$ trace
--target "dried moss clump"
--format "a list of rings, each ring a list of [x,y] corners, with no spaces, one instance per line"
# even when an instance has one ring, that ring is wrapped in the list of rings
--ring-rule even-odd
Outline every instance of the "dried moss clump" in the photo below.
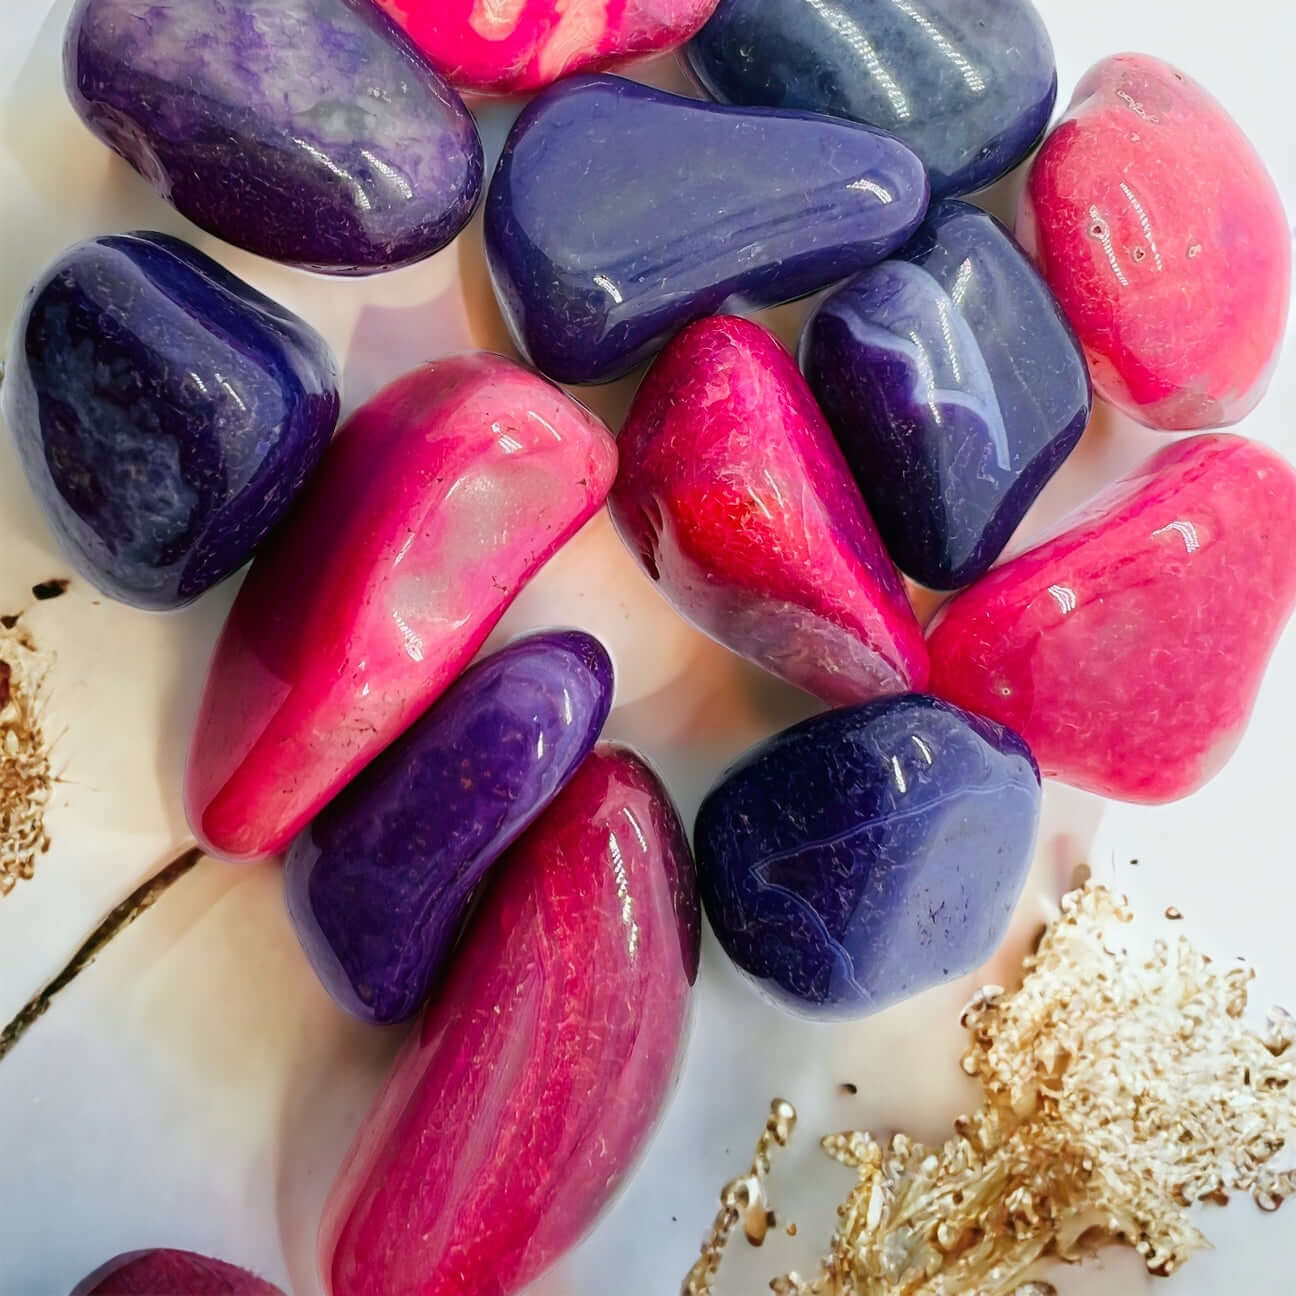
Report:
[[[1251,970],[1218,967],[1183,939],[1156,943],[1143,961],[1128,954],[1119,937],[1132,918],[1123,901],[1099,886],[1068,895],[1014,991],[984,990],[964,1015],[972,1041],[962,1066],[984,1089],[981,1110],[957,1121],[954,1136],[940,1148],[925,1147],[899,1134],[884,1147],[867,1134],[852,1131],[822,1140],[826,1155],[856,1172],[857,1182],[841,1208],[831,1250],[817,1276],[775,1278],[770,1289],[785,1296],[998,1296],[1052,1290],[1048,1284],[1027,1281],[1041,1259],[1078,1260],[1101,1244],[1131,1244],[1154,1274],[1170,1274],[1207,1242],[1188,1214],[1192,1204],[1244,1192],[1269,1211],[1296,1189],[1296,1175],[1272,1165],[1296,1121],[1296,1022],[1277,1010],[1262,1033],[1244,1024]],[[710,1292],[718,1263],[712,1262],[685,1281],[685,1296]],[[746,1196],[763,1204],[765,1176],[757,1165]]]
[[[39,661],[31,641],[23,632],[10,629],[0,632],[0,896],[8,895],[19,881],[32,878],[38,857],[50,847],[45,828],[45,815],[51,797],[53,780],[48,752],[36,708],[39,679]]]

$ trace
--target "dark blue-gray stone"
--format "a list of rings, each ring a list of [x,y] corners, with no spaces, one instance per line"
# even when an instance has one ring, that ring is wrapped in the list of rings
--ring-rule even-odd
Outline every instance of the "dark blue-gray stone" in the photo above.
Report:
[[[721,0],[717,11],[687,50],[690,64],[705,88],[720,102],[810,110],[874,125],[895,133],[921,157],[929,171],[934,196],[969,193],[994,181],[1024,159],[1043,136],[1056,99],[1057,75],[1052,46],[1041,17],[1028,0],[763,0]]]
[[[61,545],[79,570],[105,594],[136,606],[157,610],[180,607],[240,568],[285,513],[314,468],[335,427],[340,407],[337,364],[325,341],[304,322],[181,241],[156,233],[102,237],[77,245],[60,257],[30,290],[14,327],[3,389],[3,410],[30,482]]]
[[[804,722],[758,746],[727,772],[702,804],[694,833],[703,900],[713,929],[729,956],[774,1001],[806,1015],[828,1018],[866,1015],[981,966],[1000,944],[1028,873],[1042,800],[1038,769],[1024,741],[1011,731],[930,696],[909,694],[833,711]]]

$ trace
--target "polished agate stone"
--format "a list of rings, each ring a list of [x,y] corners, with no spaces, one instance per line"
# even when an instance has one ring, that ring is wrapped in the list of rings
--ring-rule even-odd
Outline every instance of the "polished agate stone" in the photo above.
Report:
[[[1040,814],[1041,779],[1029,749],[1014,732],[934,698],[912,694],[825,713],[760,744],[726,773],[701,806],[694,834],[702,896],[712,928],[731,959],[774,1001],[809,1017],[838,1018],[870,1014],[979,967],[998,948],[1028,874]]]
[[[930,172],[933,194],[944,196],[970,192],[993,182],[1023,160],[1044,134],[1056,99],[1057,77],[1053,48],[1040,15],[1028,0],[722,0],[714,15],[688,49],[689,63],[705,88],[721,102],[805,110],[870,124],[894,133],[920,156]]]
[[[285,882],[289,909],[302,945],[330,994],[351,1013],[379,1024],[406,1020],[421,1007],[445,963],[473,893],[490,867],[558,794],[594,746],[612,705],[613,671],[607,653],[596,639],[576,631],[527,637],[478,664],[458,680],[410,730],[334,800],[297,839],[287,856]]]
[[[907,576],[934,589],[954,589],[981,577],[998,557],[1037,496],[1079,441],[1091,410],[1091,388],[1083,354],[1056,301],[1024,255],[993,217],[956,199],[935,203],[922,229],[896,258],[865,271],[828,298],[809,321],[801,343],[802,367],[835,433],[892,556]]]
[[[242,566],[289,508],[320,458],[339,417],[339,372],[329,346],[307,324],[181,241],[156,233],[107,236],[79,244],[63,254],[29,291],[12,335],[3,391],[3,408],[29,481],[62,548],[81,573],[107,595],[141,608],[170,609],[191,601]]]
[[[614,524],[626,545],[667,598],[695,625],[749,660],[828,702],[856,701],[925,685],[928,669],[922,635],[903,587],[832,434],[790,355],[772,335],[751,321],[720,315],[686,328],[657,359],[638,392],[619,441],[621,465],[609,503]]]
[[[280,1289],[235,1266],[192,1253],[173,1250],[152,1250],[126,1254],[111,1261],[78,1284],[70,1296],[283,1296]]]
[[[486,93],[518,94],[536,91],[563,77],[678,47],[694,35],[715,7],[716,0],[510,0],[502,5],[495,0],[376,0],[402,26],[431,61],[459,88]]]
[[[611,76],[573,78],[541,94],[517,119],[492,182],[486,208],[486,247],[497,295],[518,343],[536,366],[560,382],[584,383],[618,378],[660,348],[669,336],[691,321],[734,305],[769,305],[807,295],[890,254],[916,229],[926,209],[929,189],[921,163],[902,144],[869,128],[800,113],[742,110],[701,103]]]
[[[1031,169],[1021,202],[1016,230],[1079,332],[1099,395],[1150,427],[1174,431],[1218,428],[1239,421],[1260,402],[1275,368],[1287,318],[1291,284],[1291,235],[1280,196],[1263,162],[1239,127],[1204,89],[1171,66],[1144,55],[1128,54],[1101,61],[1081,81],[1066,117],[1046,142]]]
[[[376,395],[339,431],[298,508],[251,569],[218,642],[190,752],[186,783],[190,824],[209,851],[232,858],[257,858],[283,849],[331,798],[428,708],[466,666],[527,580],[600,508],[616,474],[616,447],[605,427],[577,403],[538,376],[499,356],[479,353],[453,357],[415,370]]]
[[[1275,642],[1296,606],[1296,471],[1271,450],[1236,436],[1205,435],[1179,442],[1100,496],[1049,539],[1006,563],[944,607],[930,637],[934,692],[1018,730],[1030,744],[1045,774],[1111,798],[1146,803],[1170,802],[1196,790],[1224,766],[1243,734]]]
[[[483,151],[473,120],[453,91],[369,0],[80,0],[71,17],[65,48],[66,82],[73,106],[92,131],[143,175],[159,193],[195,224],[230,243],[271,259],[328,273],[363,275],[417,262],[448,244],[469,220],[483,186]]]
[[[578,1242],[627,1178],[651,1134],[674,1082],[699,955],[699,916],[692,860],[682,826],[665,787],[634,753],[605,745],[595,749],[565,790],[504,861],[454,960],[449,978],[400,1056],[331,1192],[320,1235],[321,1268],[328,1296],[384,1296],[403,1291],[428,1296],[514,1296]]]

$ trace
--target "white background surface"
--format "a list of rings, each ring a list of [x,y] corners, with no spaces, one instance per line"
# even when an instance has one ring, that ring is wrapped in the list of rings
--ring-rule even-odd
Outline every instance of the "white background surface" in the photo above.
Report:
[[[123,1249],[185,1246],[256,1269],[297,1296],[315,1296],[314,1227],[333,1172],[399,1040],[346,1020],[315,984],[284,917],[275,866],[245,868],[205,862],[74,987],[0,1069],[0,1296],[61,1296],[86,1272]],[[839,1128],[900,1128],[936,1141],[973,1094],[958,1077],[958,1011],[977,981],[1004,977],[1078,862],[1127,891],[1148,923],[1174,903],[1197,943],[1224,959],[1246,954],[1261,969],[1255,1003],[1296,999],[1292,736],[1296,719],[1296,631],[1277,653],[1248,738],[1228,771],[1195,799],[1157,810],[1115,806],[1051,786],[1036,873],[999,966],[853,1027],[803,1025],[762,1004],[735,976],[709,937],[683,1085],[638,1176],[593,1237],[535,1290],[538,1296],[673,1296],[714,1210],[718,1187],[745,1167],[771,1097],[785,1095],[801,1108],[801,1135],[776,1172],[779,1216],[800,1222],[797,1242],[778,1235],[759,1253],[739,1242],[719,1291],[752,1296],[775,1271],[811,1264],[850,1178],[818,1158],[817,1136]],[[54,845],[34,879],[0,902],[0,1020],[7,1019],[64,960],[109,907],[186,841],[178,794],[186,735],[211,642],[234,591],[229,584],[181,616],[155,618],[101,602],[79,582],[67,596],[24,617],[49,659],[46,721],[63,779],[51,821]],[[63,0],[4,0],[0,34],[0,324],[6,331],[26,284],[67,244],[85,235],[152,226],[185,236],[323,329],[344,359],[349,409],[413,364],[468,346],[506,347],[484,272],[476,230],[430,263],[377,280],[342,284],[283,270],[199,236],[81,128],[62,97],[58,62]],[[667,774],[689,822],[705,788],[727,759],[807,706],[684,626],[641,576],[600,518],[551,564],[510,613],[496,640],[540,624],[580,624],[604,636],[617,659],[620,687],[610,733],[639,744]],[[1288,0],[1042,0],[1059,56],[1063,104],[1082,71],[1103,55],[1134,48],[1172,60],[1213,89],[1251,134],[1296,214],[1296,114],[1292,107],[1296,9]],[[1218,1248],[1160,1287],[1170,1296],[1230,1290],[1265,1296],[1293,1291],[1296,1233],[1291,1215],[1262,1216],[1245,1201],[1204,1220]],[[33,582],[65,573],[3,435],[0,439],[0,612],[29,609]],[[1104,410],[1024,532],[1142,458],[1157,440]],[[1296,354],[1288,354],[1268,400],[1242,430],[1296,457]],[[1151,1285],[1132,1256],[1112,1255],[1102,1266],[1054,1276],[1062,1293],[1136,1293]],[[623,384],[584,397],[614,419],[629,393]],[[493,106],[482,123],[496,146],[508,110]],[[987,197],[1000,215],[1011,209],[1011,181]],[[674,65],[657,63],[646,75],[670,84]],[[775,313],[786,337],[804,311]]]

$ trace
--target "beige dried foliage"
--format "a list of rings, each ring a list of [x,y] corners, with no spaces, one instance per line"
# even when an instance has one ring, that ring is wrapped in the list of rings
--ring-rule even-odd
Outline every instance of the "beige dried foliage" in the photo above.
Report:
[[[19,629],[0,630],[0,896],[8,895],[19,881],[32,878],[38,858],[50,847],[44,818],[52,795],[53,778],[47,745],[39,720],[38,703],[42,664],[29,637]]]
[[[969,1006],[963,1019],[972,1039],[962,1067],[983,1086],[983,1107],[959,1121],[944,1147],[927,1147],[898,1134],[884,1147],[868,1134],[848,1131],[822,1140],[826,1155],[857,1174],[820,1273],[804,1278],[792,1273],[770,1283],[779,1296],[1036,1296],[1054,1289],[1031,1274],[1043,1259],[1079,1260],[1108,1243],[1134,1246],[1152,1273],[1169,1275],[1207,1243],[1190,1214],[1193,1204],[1247,1192],[1262,1209],[1273,1210],[1296,1189],[1296,1176],[1274,1164],[1296,1122],[1296,1022],[1277,1009],[1261,1032],[1245,1022],[1251,970],[1214,964],[1183,939],[1155,943],[1145,958],[1129,954],[1124,940],[1131,917],[1123,899],[1092,885],[1067,897],[1013,992],[990,987]],[[683,1296],[711,1293],[719,1266],[714,1235],[703,1252],[708,1262],[685,1281]],[[766,1206],[768,1155],[745,1180],[747,1205]]]

